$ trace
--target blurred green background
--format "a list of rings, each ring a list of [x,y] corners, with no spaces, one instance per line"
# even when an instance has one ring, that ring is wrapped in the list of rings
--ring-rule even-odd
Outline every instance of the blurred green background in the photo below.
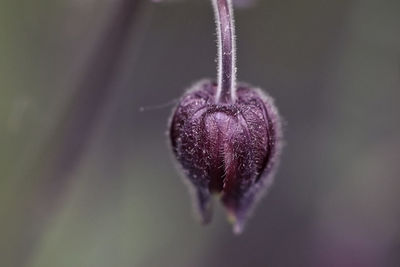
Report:
[[[260,0],[252,7],[236,10],[239,79],[261,87],[274,97],[285,122],[285,149],[276,181],[268,196],[263,199],[241,236],[234,236],[221,208],[216,206],[213,223],[204,228],[193,219],[188,193],[172,163],[166,135],[167,123],[172,105],[157,105],[174,102],[192,82],[205,77],[215,77],[216,53],[213,14],[209,1],[188,1],[155,3],[131,0],[0,0],[0,266],[58,267],[95,266],[194,266],[400,266],[400,19],[400,2],[396,0],[340,0],[332,1],[310,0]]]

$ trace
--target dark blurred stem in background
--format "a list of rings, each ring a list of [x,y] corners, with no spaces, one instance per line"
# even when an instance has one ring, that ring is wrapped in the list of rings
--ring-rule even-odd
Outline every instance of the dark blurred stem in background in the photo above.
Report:
[[[22,214],[18,214],[22,226],[17,228],[22,230],[12,244],[11,253],[17,253],[11,256],[16,261],[14,266],[24,266],[31,255],[35,245],[49,221],[53,216],[58,206],[62,203],[62,199],[81,160],[91,139],[104,109],[114,92],[113,84],[118,76],[119,67],[124,60],[125,51],[131,48],[126,46],[131,44],[132,31],[137,20],[141,18],[141,11],[144,5],[144,0],[120,0],[114,4],[115,9],[111,13],[109,22],[87,62],[87,68],[80,80],[65,112],[56,126],[51,137],[38,155],[32,167],[28,169],[23,180],[29,182],[23,186],[31,189],[29,190],[20,189],[25,193],[21,195],[23,208],[19,209]],[[34,223],[29,218],[35,218]]]

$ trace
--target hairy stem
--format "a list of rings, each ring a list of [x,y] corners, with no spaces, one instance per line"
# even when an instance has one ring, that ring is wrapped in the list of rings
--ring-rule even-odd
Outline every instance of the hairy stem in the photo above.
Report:
[[[235,34],[235,30],[232,5],[231,0],[212,0],[216,18],[218,41],[218,76],[217,80],[218,86],[216,97],[216,103],[232,103],[235,101],[236,91],[236,53]]]

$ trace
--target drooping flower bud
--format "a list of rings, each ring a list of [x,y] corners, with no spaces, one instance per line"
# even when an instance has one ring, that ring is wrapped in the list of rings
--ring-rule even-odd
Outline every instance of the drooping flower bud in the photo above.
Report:
[[[249,85],[236,82],[236,56],[235,31],[232,6],[232,0],[212,0],[216,19],[218,42],[218,82],[214,83],[208,80],[201,81],[194,85],[181,99],[174,112],[169,126],[170,140],[174,155],[181,166],[189,185],[193,192],[194,202],[204,224],[211,220],[211,196],[217,193],[221,198],[222,202],[234,224],[234,233],[240,233],[250,213],[263,193],[268,189],[272,182],[277,165],[281,147],[281,129],[280,118],[271,98],[258,89],[253,88]]]
[[[174,111],[170,124],[170,140],[174,155],[181,166],[186,178],[194,193],[194,201],[204,223],[208,223],[211,218],[210,202],[212,194],[219,194],[223,204],[234,223],[234,232],[240,233],[249,214],[262,194],[267,190],[272,183],[281,148],[281,129],[280,118],[272,99],[260,90],[253,88],[246,84],[237,84],[236,100],[220,103],[216,101],[217,84],[207,80],[203,80],[194,85],[182,98]]]

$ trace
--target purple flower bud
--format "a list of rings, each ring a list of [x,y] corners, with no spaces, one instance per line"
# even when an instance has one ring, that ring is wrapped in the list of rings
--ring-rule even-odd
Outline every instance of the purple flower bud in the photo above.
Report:
[[[211,198],[212,194],[218,194],[234,225],[234,233],[240,233],[251,211],[262,195],[272,183],[281,149],[281,126],[279,116],[272,99],[261,91],[246,84],[236,84],[236,56],[235,31],[232,6],[232,0],[212,0],[216,19],[218,42],[218,82],[214,83],[208,80],[200,81],[182,97],[172,116],[169,133],[173,152],[185,175],[185,179],[192,190],[196,207],[204,223],[210,222],[211,216]]]
[[[225,101],[221,103],[216,101],[217,89],[217,84],[207,80],[203,80],[194,85],[181,99],[173,114],[170,124],[170,140],[175,157],[180,164],[194,194],[194,200],[203,222],[207,223],[211,220],[210,200],[212,194],[219,194],[224,206],[233,220],[235,233],[240,233],[249,214],[262,194],[268,189],[272,182],[281,149],[281,127],[279,115],[272,99],[260,90],[253,88],[246,84],[237,84],[236,101]]]

